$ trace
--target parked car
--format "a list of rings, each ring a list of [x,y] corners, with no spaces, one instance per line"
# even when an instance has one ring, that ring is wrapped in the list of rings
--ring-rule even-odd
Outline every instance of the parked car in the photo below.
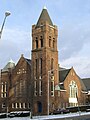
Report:
[[[30,111],[12,111],[14,112],[10,112],[8,116],[8,117],[12,118],[13,117],[25,117],[30,116]]]
[[[10,113],[9,113],[8,117],[12,118],[16,116],[18,114],[13,112],[12,112]]]
[[[10,112],[8,115],[8,117],[12,118],[17,116],[18,113],[16,112]]]
[[[0,118],[6,118],[7,116],[7,114],[5,113],[0,113]]]
[[[56,114],[54,115],[59,114],[64,114],[69,113],[69,110],[63,108],[61,109],[57,109],[53,111],[53,114]]]
[[[86,112],[90,112],[90,109],[86,109]]]

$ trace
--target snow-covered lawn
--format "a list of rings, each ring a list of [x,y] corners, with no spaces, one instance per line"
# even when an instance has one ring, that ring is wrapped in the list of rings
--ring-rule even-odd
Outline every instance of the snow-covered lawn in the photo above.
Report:
[[[49,120],[53,118],[53,119],[56,118],[61,118],[72,117],[84,115],[90,115],[90,112],[84,112],[80,113],[75,113],[63,114],[55,115],[41,116],[33,116],[33,120],[42,120],[49,119]],[[16,117],[12,118],[4,118],[0,120],[30,120],[30,117]]]

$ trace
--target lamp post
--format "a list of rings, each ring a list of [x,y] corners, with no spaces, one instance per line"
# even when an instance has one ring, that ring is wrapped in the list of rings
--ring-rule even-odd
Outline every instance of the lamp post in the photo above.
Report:
[[[50,93],[49,89],[49,85],[50,79],[49,79],[51,74],[53,74],[51,72],[55,71],[59,72],[58,71],[57,69],[52,69],[48,71],[48,106],[47,104],[48,116],[49,114],[49,91]],[[57,75],[57,80],[58,78],[58,73]],[[56,88],[55,90],[57,90]]]
[[[2,26],[1,25],[0,36],[0,40],[1,38],[2,32],[4,27],[7,16],[9,16],[11,14],[8,10],[7,12],[6,10],[4,20]]]
[[[52,71],[53,70],[49,70],[48,73],[48,106],[47,104],[48,116],[49,114],[49,78],[51,77],[49,77]]]

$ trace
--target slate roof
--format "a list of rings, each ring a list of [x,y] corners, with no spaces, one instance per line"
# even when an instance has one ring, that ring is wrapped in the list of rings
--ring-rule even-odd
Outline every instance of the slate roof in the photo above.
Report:
[[[71,69],[67,69],[63,68],[64,69],[61,68],[59,72],[59,74],[60,82],[59,80],[60,83],[64,81],[68,74]]]
[[[11,59],[2,70],[3,71],[8,71],[9,68],[13,69],[15,66],[15,64]]]
[[[41,23],[46,21],[50,24],[49,25],[53,26],[53,24],[50,17],[46,8],[43,8],[42,12],[41,12],[40,16],[36,25],[36,27],[38,27],[42,24]]]
[[[86,78],[82,79],[82,80],[88,92],[90,89],[90,78]]]
[[[64,88],[64,84],[63,83],[68,74],[71,69],[69,69],[61,68],[60,66],[59,71],[59,82],[60,84],[59,85],[61,90],[66,90]]]
[[[63,89],[64,89],[63,81],[64,83],[64,81],[71,69],[59,68],[59,82],[63,84],[60,84],[60,88]],[[82,88],[82,90],[87,91],[85,90],[90,90],[90,78],[86,79],[82,79],[77,75],[80,81]]]
[[[25,57],[26,62],[31,66],[31,60],[26,58]]]

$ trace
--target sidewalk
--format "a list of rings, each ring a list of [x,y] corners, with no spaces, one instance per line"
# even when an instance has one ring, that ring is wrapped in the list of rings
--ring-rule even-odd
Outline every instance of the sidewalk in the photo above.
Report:
[[[34,116],[32,117],[34,118],[30,119],[30,117],[20,117],[8,118],[4,118],[0,120],[56,120],[58,119],[59,120],[66,120],[66,119],[68,120],[72,119],[73,120],[74,117],[74,120],[81,120],[81,118],[86,118],[84,119],[89,118],[90,118],[90,112],[83,112],[81,113],[72,113],[66,114],[52,115],[38,116]]]
[[[85,116],[86,119],[86,116],[90,116],[90,112],[83,112],[81,113],[77,112],[79,113],[75,113],[63,114],[55,115],[41,116],[35,116],[34,115],[33,120],[51,120],[60,119],[58,120],[63,119],[68,118],[66,119],[70,118],[74,118],[77,117],[75,118],[79,117],[80,117],[80,118]],[[31,118],[31,120],[32,120],[32,119]]]

